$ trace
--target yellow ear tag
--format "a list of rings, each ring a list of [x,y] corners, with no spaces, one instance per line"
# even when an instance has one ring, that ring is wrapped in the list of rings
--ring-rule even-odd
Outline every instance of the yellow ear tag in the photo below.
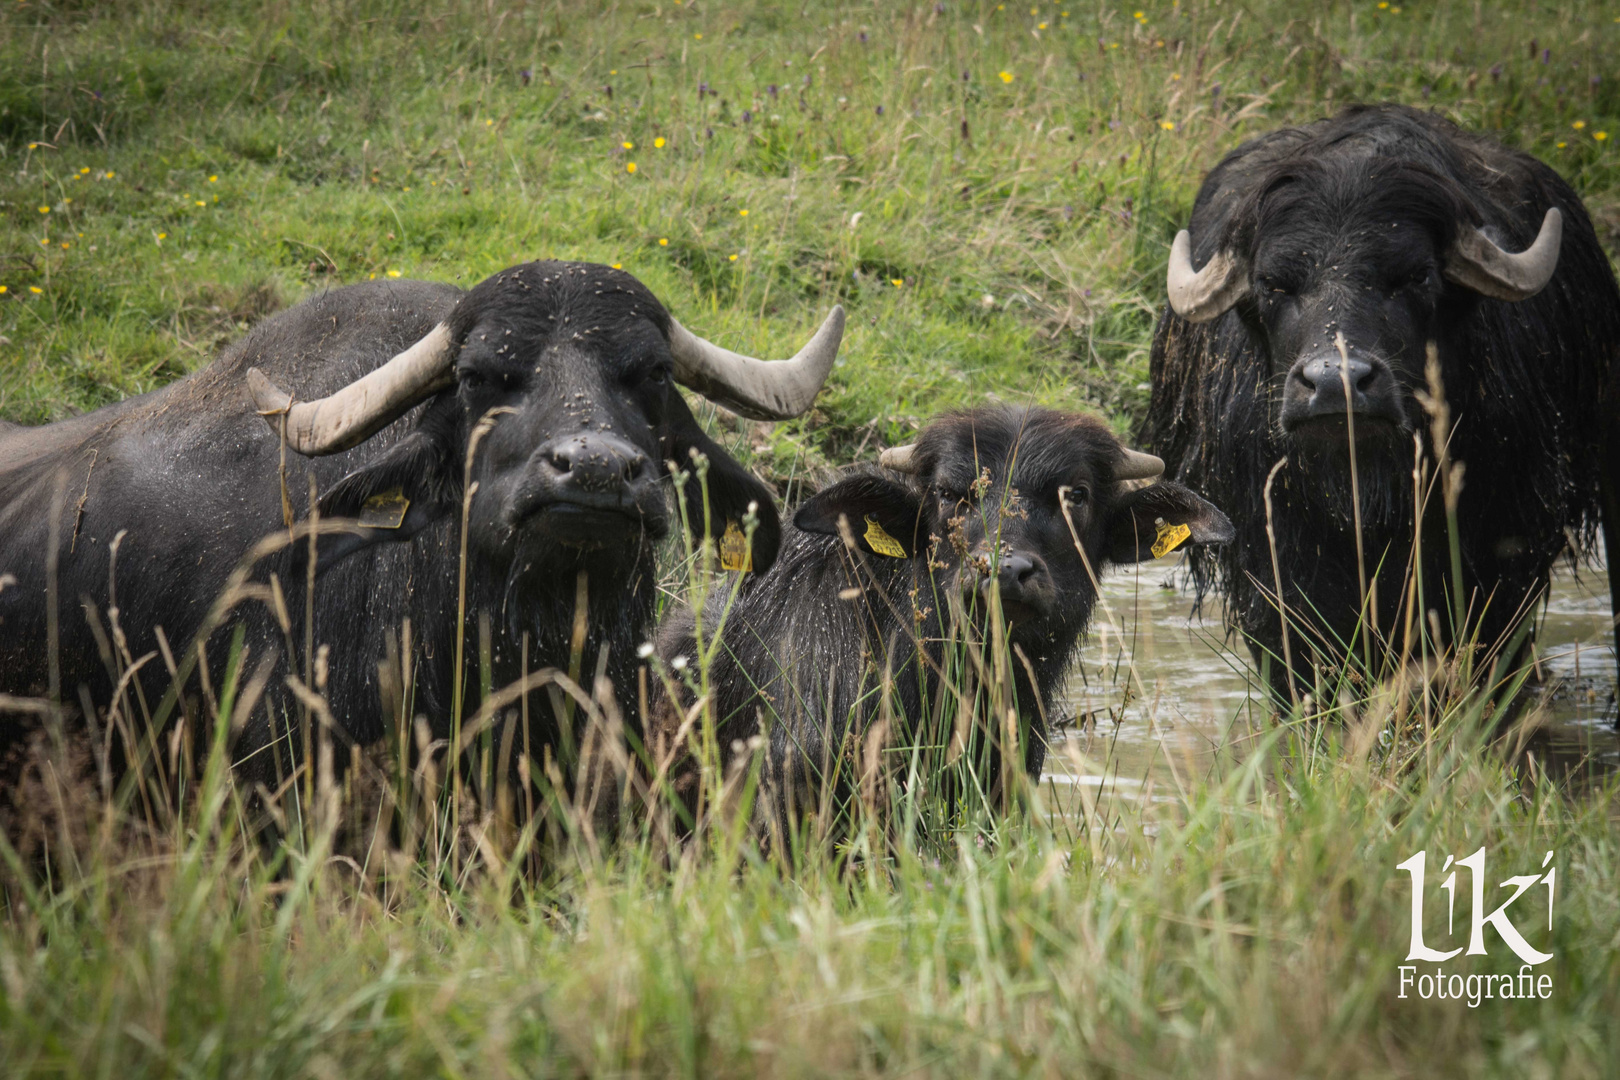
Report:
[[[727,571],[751,572],[751,552],[748,540],[735,521],[728,521],[726,529],[719,542],[719,556],[721,568]]]
[[[864,534],[865,541],[873,551],[884,556],[903,559],[907,557],[904,547],[881,527],[869,514],[865,519],[867,527]]]
[[[1163,522],[1158,526],[1156,539],[1151,548],[1154,558],[1162,558],[1176,549],[1191,535],[1190,527],[1184,524],[1172,524],[1168,522]]]
[[[360,525],[373,528],[396,529],[401,526],[411,503],[399,487],[376,494],[366,499],[361,508],[358,520]]]

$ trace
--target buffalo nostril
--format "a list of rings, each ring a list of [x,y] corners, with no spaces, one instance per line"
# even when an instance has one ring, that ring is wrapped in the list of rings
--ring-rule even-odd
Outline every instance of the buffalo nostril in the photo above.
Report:
[[[999,570],[999,584],[1002,589],[1016,591],[1029,581],[1037,572],[1038,568],[1034,560],[1024,555],[1008,555],[1003,558]]]
[[[1381,381],[1381,371],[1374,367],[1356,381],[1356,389],[1360,392],[1366,394],[1372,393]]]

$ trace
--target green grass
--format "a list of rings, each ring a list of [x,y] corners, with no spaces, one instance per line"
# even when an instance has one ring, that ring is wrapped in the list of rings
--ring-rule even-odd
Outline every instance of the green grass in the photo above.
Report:
[[[1620,20],[1602,4],[1340,4],[931,5],[341,3],[6,3],[0,23],[0,418],[42,423],[151,389],[203,364],[255,320],[324,287],[391,273],[470,284],[519,259],[552,256],[623,264],[698,333],[761,355],[794,349],[835,299],[852,315],[844,357],[810,417],[737,437],[770,475],[874,453],[935,411],[996,396],[1100,409],[1124,431],[1139,413],[1167,246],[1205,170],[1245,137],[1358,100],[1424,101],[1551,161],[1580,189],[1610,250],[1620,246]],[[1568,786],[1522,755],[1480,745],[1477,697],[1451,708],[1427,738],[1398,705],[1350,727],[1255,724],[1254,738],[1152,803],[1091,787],[1026,793],[1011,818],[959,830],[945,847],[901,844],[867,821],[843,850],[785,869],[724,828],[675,853],[635,829],[607,853],[552,840],[543,872],[523,874],[522,840],[481,824],[394,850],[359,827],[377,817],[429,827],[433,798],[397,818],[375,790],[311,811],[274,851],[242,839],[243,798],[215,767],[151,820],[52,779],[25,790],[48,861],[0,849],[0,1060],[11,1075],[252,1076],[660,1074],[1183,1075],[1610,1075],[1620,1055],[1620,885],[1615,780]],[[1484,845],[1495,880],[1535,871],[1553,849],[1559,885],[1551,933],[1540,888],[1513,913],[1532,941],[1554,951],[1550,1001],[1399,1001],[1395,978],[1409,939],[1405,857],[1430,852],[1430,939],[1438,932],[1437,864]],[[1450,972],[1514,971],[1517,961],[1495,940],[1491,956],[1453,962]],[[1106,767],[1104,745],[1074,769]]]

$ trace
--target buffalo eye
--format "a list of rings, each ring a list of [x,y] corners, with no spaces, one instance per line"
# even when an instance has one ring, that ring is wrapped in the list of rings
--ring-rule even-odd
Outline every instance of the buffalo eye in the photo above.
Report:
[[[458,383],[461,388],[470,391],[477,391],[486,386],[488,381],[483,373],[473,366],[463,365],[457,368],[456,374]]]
[[[668,385],[672,376],[672,369],[670,365],[660,363],[647,368],[642,375],[642,382],[653,388],[660,388]]]
[[[1296,293],[1296,288],[1293,283],[1283,278],[1266,275],[1258,275],[1255,282],[1257,290],[1262,296],[1273,297],[1291,297]]]
[[[1437,270],[1433,263],[1394,271],[1385,278],[1384,292],[1391,299],[1395,299],[1405,294],[1425,295],[1432,292],[1438,281]]]

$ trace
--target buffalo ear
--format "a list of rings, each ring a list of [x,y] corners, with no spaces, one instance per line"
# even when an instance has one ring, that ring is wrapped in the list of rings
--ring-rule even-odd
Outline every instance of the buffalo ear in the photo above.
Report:
[[[1233,539],[1235,532],[1228,518],[1211,503],[1179,483],[1164,481],[1130,492],[1115,500],[1105,527],[1107,548],[1104,557],[1111,563],[1133,563],[1155,557],[1153,549],[1162,529],[1171,530],[1183,525],[1191,534],[1183,539],[1167,530],[1165,555],[1183,542],[1198,545],[1227,543]]]
[[[666,418],[663,440],[664,458],[689,474],[685,484],[677,488],[677,497],[685,502],[685,518],[695,539],[707,532],[721,550],[721,565],[728,569],[746,569],[761,575],[775,562],[780,544],[781,527],[773,496],[768,488],[703,432],[679,393],[671,390],[665,412]],[[748,552],[732,551],[732,542],[724,539],[730,531],[733,537],[745,532],[744,520],[751,507],[757,523]],[[708,463],[705,481],[700,484],[693,468],[692,451],[704,456]],[[706,490],[707,515],[703,503]]]
[[[824,490],[802,504],[795,515],[794,522],[801,531],[840,536],[839,520],[843,519],[856,546],[869,554],[910,558],[925,549],[927,539],[921,523],[921,503],[916,493],[906,486],[882,476],[863,475],[846,479]]]
[[[408,542],[429,525],[454,511],[458,499],[438,441],[417,430],[368,464],[350,473],[320,498],[319,505],[322,520],[358,523],[357,532],[321,536],[317,551],[317,570],[323,572],[345,558],[379,543]]]

